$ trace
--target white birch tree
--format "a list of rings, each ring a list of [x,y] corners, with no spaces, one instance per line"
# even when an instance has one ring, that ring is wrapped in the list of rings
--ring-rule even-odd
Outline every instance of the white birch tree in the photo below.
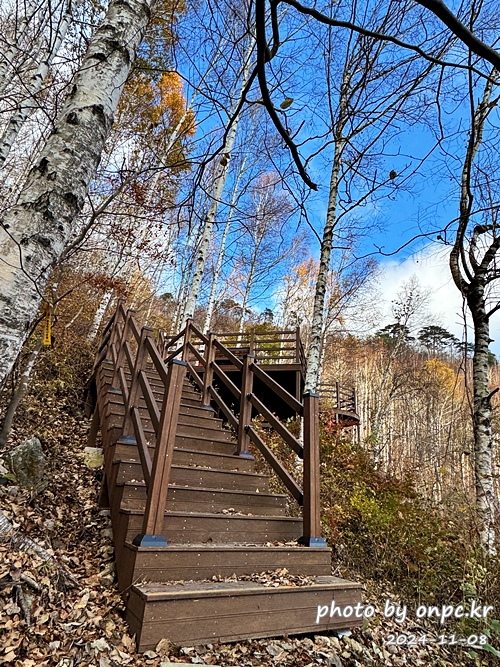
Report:
[[[126,4],[116,1],[110,3],[105,19],[93,35],[86,54],[53,130],[30,172],[17,203],[4,217],[0,232],[0,383],[8,374],[27,335],[29,327],[35,316],[52,268],[56,265],[70,235],[73,222],[83,206],[90,183],[97,168],[105,141],[110,132],[119,98],[135,58],[154,5],[154,0],[132,0]]]

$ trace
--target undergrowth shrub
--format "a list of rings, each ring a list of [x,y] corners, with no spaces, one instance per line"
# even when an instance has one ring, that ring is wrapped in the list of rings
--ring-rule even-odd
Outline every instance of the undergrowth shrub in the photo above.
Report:
[[[377,470],[362,445],[346,441],[341,431],[324,424],[321,431],[321,470],[322,522],[324,535],[333,550],[334,563],[343,574],[386,583],[407,600],[414,600],[416,604],[466,604],[471,598],[494,607],[495,611],[486,622],[464,618],[458,624],[466,634],[489,628],[493,636],[500,628],[500,596],[498,559],[489,557],[478,545],[474,519],[473,498],[464,498],[458,494],[439,503],[426,498],[418,490],[409,474],[404,480]]]

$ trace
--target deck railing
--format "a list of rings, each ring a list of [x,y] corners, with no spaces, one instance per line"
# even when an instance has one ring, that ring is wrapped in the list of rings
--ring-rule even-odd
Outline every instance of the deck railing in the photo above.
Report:
[[[356,391],[354,387],[347,387],[337,382],[322,382],[319,388],[319,392],[321,405],[331,409],[342,414],[348,414],[357,415],[357,402]]]
[[[208,408],[214,405],[224,416],[235,433],[235,455],[252,459],[250,444],[254,445],[296,501],[303,506],[303,535],[298,542],[310,546],[327,546],[321,536],[319,501],[319,396],[313,393],[305,394],[301,402],[289,393],[266,372],[265,364],[257,363],[257,353],[262,352],[270,336],[262,340],[249,337],[248,348],[226,345],[234,334],[205,335],[189,320],[181,333],[169,339],[161,338],[157,346],[153,338],[153,332],[149,327],[137,328],[134,311],[126,311],[121,301],[112,319],[103,333],[96,360],[96,366],[107,357],[113,361],[114,371],[111,391],[121,393],[125,408],[122,437],[136,441],[147,491],[147,502],[142,531],[133,542],[142,546],[167,545],[162,530],[184,378],[187,374],[200,390],[203,405]],[[252,423],[252,416],[255,412],[263,416],[274,430],[303,461],[302,488],[263,440]],[[304,422],[303,444],[293,435],[282,421],[253,392],[255,377],[286,403]],[[153,426],[156,443],[153,462],[150,457],[143,422],[144,407],[140,405],[142,398],[146,405],[146,417]],[[155,370],[162,383],[162,402],[160,410],[147,375],[150,370]],[[228,364],[242,372],[241,387],[236,386],[223,368]],[[227,405],[217,388],[214,378],[225,385],[234,397],[231,406]],[[302,359],[303,352],[297,330],[293,340],[295,359]],[[274,349],[280,354],[288,349],[284,344]],[[276,360],[287,359],[293,355],[284,354]]]
[[[247,354],[254,356],[257,363],[264,364],[299,364],[304,370],[306,361],[303,345],[300,336],[300,327],[293,330],[271,331],[259,332],[252,330],[242,333],[238,332],[220,333],[216,334],[218,342],[232,352],[234,357],[241,359]],[[181,332],[178,336],[172,337],[165,335],[160,335],[162,353],[172,349],[178,339],[185,332]]]

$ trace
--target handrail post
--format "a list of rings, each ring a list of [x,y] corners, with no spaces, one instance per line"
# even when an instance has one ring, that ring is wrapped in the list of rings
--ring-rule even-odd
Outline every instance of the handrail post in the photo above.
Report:
[[[251,355],[246,355],[243,359],[241,392],[238,433],[237,449],[234,454],[245,458],[254,458],[249,450],[250,439],[247,429],[251,426],[252,406],[249,397],[253,389],[253,374],[251,366],[255,362],[255,357]]]
[[[339,382],[338,381],[335,383],[336,389],[336,406],[337,410],[341,410],[340,390]]]
[[[146,345],[146,338],[153,336],[153,329],[149,327],[143,327],[141,331],[141,337],[138,345],[134,367],[131,371],[131,381],[127,403],[125,407],[125,412],[122,432],[123,436],[130,436],[133,432],[133,426],[131,412],[132,408],[138,406],[141,393],[140,381],[139,376],[140,372],[146,368],[148,353]]]
[[[190,318],[186,320],[185,333],[182,354],[182,361],[188,361],[188,346],[191,339],[192,330],[191,327],[192,319]]]
[[[303,536],[299,539],[299,543],[311,547],[327,547],[326,542],[321,536],[320,509],[320,466],[319,443],[319,397],[317,393],[308,392],[304,394],[303,412],[304,420],[304,432],[303,489],[304,498],[303,511]]]
[[[163,526],[170,474],[184,379],[186,372],[186,362],[173,359],[169,366],[162,405],[160,422],[158,431],[144,516],[142,531],[133,541],[133,545],[151,547],[168,546],[168,542],[163,534]]]
[[[250,332],[249,345],[249,353],[251,356],[255,356],[255,331],[253,328]]]
[[[301,362],[300,345],[301,341],[300,336],[300,328],[301,327],[297,326],[295,332],[295,359],[297,364],[300,364]]]
[[[210,332],[208,335],[208,342],[205,353],[205,365],[204,384],[202,396],[202,408],[211,409],[210,387],[211,387],[213,380],[213,363],[215,356],[216,349],[214,343],[214,334]]]

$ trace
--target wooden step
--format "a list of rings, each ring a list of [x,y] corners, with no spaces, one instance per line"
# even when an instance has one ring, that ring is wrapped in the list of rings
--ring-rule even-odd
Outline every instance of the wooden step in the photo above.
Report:
[[[201,426],[194,426],[188,423],[178,422],[177,437],[181,436],[186,439],[194,441],[205,441],[224,442],[231,443],[233,436],[233,432],[223,428],[209,428]],[[103,425],[106,430],[113,428],[121,430],[123,426],[123,415],[110,413],[103,418]],[[143,420],[143,429],[149,441],[153,441],[155,435],[150,420]]]
[[[205,583],[189,582],[182,584],[164,585],[155,583],[132,586],[125,616],[132,634],[137,634],[138,651],[152,650],[163,637],[179,645],[191,645],[221,642],[234,642],[253,637],[267,637],[309,633],[324,633],[332,629],[361,626],[363,618],[356,618],[353,613],[346,619],[335,614],[331,619],[329,613],[317,622],[318,605],[331,607],[333,599],[340,610],[361,602],[361,585],[330,576],[315,577],[315,584],[300,587],[284,586],[270,589],[258,584],[246,581]]]
[[[186,512],[221,513],[232,509],[231,514],[240,512],[244,515],[273,516],[285,516],[287,498],[286,495],[263,493],[257,493],[235,490],[215,490],[210,488],[169,486],[166,509],[168,511]],[[122,509],[144,509],[146,497],[145,488],[139,485],[133,486],[121,483],[116,486],[115,493]]]
[[[302,534],[302,519],[287,517],[266,517],[200,513],[166,512],[163,525],[162,533],[170,544],[198,544],[209,543],[228,544],[232,543],[264,545],[268,542],[297,540]],[[137,535],[141,533],[143,520],[143,510],[121,509],[118,514],[113,524],[113,536],[118,559],[126,541],[132,542]]]
[[[174,463],[171,468],[170,481],[172,485],[247,491],[258,493],[269,493],[269,476],[253,472],[226,470],[219,470],[199,467],[183,466]],[[137,462],[119,460],[115,459],[112,465],[117,468],[114,477],[117,484],[124,483],[132,486],[134,481],[143,483],[143,472],[141,463]]]
[[[209,545],[169,546],[163,548],[139,547],[126,542],[118,568],[118,573],[120,590],[126,590],[135,582],[162,582],[180,580],[191,580],[210,579],[214,576],[228,577],[234,574],[239,576],[285,568],[292,574],[306,574],[310,576],[329,575],[331,571],[331,550],[327,548],[314,548],[295,546],[272,547],[245,545]]]
[[[213,410],[203,408],[199,406],[180,405],[179,414],[179,422],[195,426],[200,426],[205,428],[222,429],[223,420],[215,417]],[[125,413],[125,407],[122,402],[112,400],[107,403],[108,414],[119,415],[123,416]],[[139,403],[139,412],[141,419],[144,423],[150,421],[150,417],[148,409],[145,404],[145,401],[141,400]],[[158,410],[161,411],[161,404],[157,404]]]
[[[227,431],[220,431],[216,436],[206,438],[202,436],[181,435],[177,434],[175,441],[175,447],[179,449],[198,450],[201,452],[217,453],[229,456],[233,456],[236,448],[236,443],[226,436]],[[115,447],[121,435],[121,424],[117,425],[110,424],[108,429],[103,435],[103,440],[107,446]],[[146,427],[144,430],[151,448],[154,442],[154,432],[152,428]]]
[[[230,454],[175,447],[174,450],[173,463],[182,466],[188,466],[207,467],[212,469],[242,471],[253,472],[255,463],[253,459],[248,459]],[[114,452],[115,460],[133,461],[137,462],[140,460],[136,445],[117,443]],[[154,446],[148,448],[152,461],[154,454]],[[232,445],[230,449],[235,449]],[[228,444],[224,441],[224,445]]]

